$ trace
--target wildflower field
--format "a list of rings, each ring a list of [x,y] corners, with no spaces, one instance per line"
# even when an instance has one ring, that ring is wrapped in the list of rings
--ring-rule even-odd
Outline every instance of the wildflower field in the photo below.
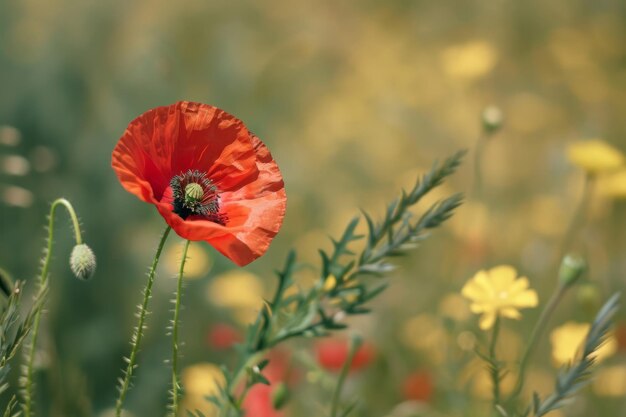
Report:
[[[0,0],[0,415],[6,417],[615,417],[626,415],[626,175],[626,4],[619,1],[326,1],[136,1]]]

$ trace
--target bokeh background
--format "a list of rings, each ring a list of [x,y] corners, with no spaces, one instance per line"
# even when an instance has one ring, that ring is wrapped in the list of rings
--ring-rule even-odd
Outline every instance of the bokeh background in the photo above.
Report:
[[[302,261],[318,265],[317,247],[328,247],[327,236],[339,234],[348,219],[362,208],[376,212],[434,162],[463,147],[472,151],[482,134],[480,116],[486,105],[497,105],[505,115],[504,127],[485,143],[482,161],[483,184],[480,193],[473,192],[473,153],[456,176],[430,198],[431,202],[459,190],[469,195],[456,217],[402,263],[389,290],[374,305],[374,313],[351,324],[368,340],[368,359],[349,379],[347,391],[364,399],[359,416],[467,416],[483,414],[490,387],[472,351],[485,340],[458,291],[478,269],[506,263],[528,277],[544,303],[553,289],[564,235],[582,195],[584,173],[566,160],[566,147],[571,141],[599,137],[626,151],[626,3],[617,0],[439,1],[233,1],[229,2],[142,0],[133,1],[1,0],[0,5],[0,265],[33,287],[43,244],[45,219],[51,200],[61,196],[71,199],[83,222],[86,240],[98,255],[98,272],[90,283],[73,279],[66,264],[72,246],[69,220],[59,213],[51,292],[39,356],[38,393],[42,416],[105,416],[113,401],[146,272],[164,224],[156,210],[123,191],[110,167],[111,151],[130,120],[148,109],[183,99],[211,103],[237,116],[268,144],[284,175],[289,202],[284,226],[266,256],[241,271],[202,242],[193,244],[182,321],[184,381],[190,393],[211,389],[214,364],[233,362],[232,350],[220,348],[242,331],[274,284],[273,273],[293,246]],[[594,193],[579,237],[591,267],[585,282],[569,294],[550,326],[589,321],[603,298],[624,287],[626,206],[618,193]],[[140,367],[127,404],[135,416],[161,416],[167,401],[169,344],[165,329],[181,245],[179,237],[169,241],[159,272]],[[320,364],[320,346],[309,342],[288,347],[294,392],[286,416],[322,415],[335,377]],[[626,374],[623,330],[618,350],[604,362],[606,371],[566,415],[613,416],[626,408]],[[512,362],[520,352],[540,309],[526,311],[522,322],[507,321],[501,346],[504,357]],[[543,338],[530,376],[533,388],[548,393],[555,370],[549,337]]]

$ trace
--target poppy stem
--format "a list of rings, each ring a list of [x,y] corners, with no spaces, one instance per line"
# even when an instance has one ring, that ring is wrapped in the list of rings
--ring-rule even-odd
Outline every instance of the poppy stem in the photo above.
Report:
[[[33,381],[35,356],[38,336],[42,313],[45,302],[42,302],[37,309],[33,323],[31,340],[26,349],[26,363],[23,369],[23,374],[21,380],[22,395],[23,399],[22,408],[25,417],[30,417],[34,416],[34,385]],[[57,198],[51,205],[48,220],[48,228],[47,244],[44,250],[44,257],[38,280],[39,289],[37,294],[41,294],[47,288],[49,272],[49,267],[52,253],[54,237],[54,223],[55,213],[58,206],[65,207],[72,221],[75,237],[76,245],[82,244],[82,238],[80,226],[77,216],[73,207],[69,201],[63,198]]]
[[[129,388],[131,379],[134,371],[137,366],[136,363],[137,355],[143,338],[145,327],[145,319],[147,315],[148,306],[151,295],[157,266],[166,240],[171,230],[169,225],[165,230],[162,236],[155,255],[152,265],[148,274],[148,280],[144,292],[143,301],[139,308],[138,317],[138,323],[131,339],[131,352],[129,357],[123,359],[128,363],[122,379],[120,377],[119,396],[116,403],[116,417],[121,417],[122,408],[127,392]]]
[[[187,240],[184,245],[177,282],[177,286],[176,297],[174,301],[174,314],[171,331],[172,339],[172,353],[171,364],[172,368],[171,409],[171,413],[172,417],[176,417],[178,415],[180,391],[181,390],[180,383],[178,376],[178,354],[179,344],[178,340],[179,320],[179,316],[182,296],[184,269],[187,258],[188,249],[190,245],[191,241]]]

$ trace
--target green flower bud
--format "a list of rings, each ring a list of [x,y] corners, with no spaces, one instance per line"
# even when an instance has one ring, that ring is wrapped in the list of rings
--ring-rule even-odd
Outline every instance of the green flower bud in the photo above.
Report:
[[[72,271],[76,277],[82,280],[87,280],[91,278],[95,272],[96,266],[96,257],[90,247],[85,244],[78,244],[73,249],[70,258],[70,266]]]
[[[504,119],[502,110],[495,106],[487,106],[483,111],[481,116],[483,128],[486,133],[491,135],[497,131],[502,127],[503,119]]]
[[[584,272],[587,267],[586,261],[581,256],[568,254],[563,259],[560,267],[559,274],[559,280],[562,284],[567,286],[571,285],[577,281]]]
[[[186,185],[185,190],[185,200],[193,202],[201,200],[204,194],[204,190],[200,184],[193,182]]]
[[[272,403],[274,410],[278,410],[282,409],[289,400],[290,396],[289,390],[287,386],[284,382],[281,382],[273,389],[272,394]]]

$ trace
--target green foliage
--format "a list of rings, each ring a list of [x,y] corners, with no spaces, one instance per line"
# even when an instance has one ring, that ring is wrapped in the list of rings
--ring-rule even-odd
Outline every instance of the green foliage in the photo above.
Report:
[[[15,285],[4,306],[0,315],[0,393],[6,391],[9,386],[7,379],[10,369],[9,363],[18,351],[31,331],[35,318],[37,312],[41,307],[47,295],[47,287],[43,286],[37,294],[34,302],[22,320],[20,320],[20,308],[22,301],[22,283],[18,282]],[[15,397],[12,397],[5,409],[5,416],[11,416],[16,403]]]
[[[442,184],[445,178],[454,173],[459,166],[465,153],[460,151],[440,164],[435,163],[431,170],[421,178],[409,192],[403,191],[400,197],[387,205],[383,220],[375,223],[369,214],[363,213],[367,223],[368,231],[366,237],[355,233],[361,217],[356,217],[350,221],[339,239],[332,239],[333,249],[330,253],[320,250],[321,261],[320,278],[317,284],[309,289],[303,290],[296,287],[295,274],[299,268],[294,251],[290,252],[282,270],[277,272],[278,284],[271,300],[267,300],[254,323],[249,326],[244,342],[237,347],[238,363],[233,371],[224,370],[226,385],[222,390],[220,397],[210,399],[221,407],[225,416],[242,414],[241,405],[248,390],[257,383],[269,383],[262,375],[262,369],[268,363],[260,361],[264,352],[288,340],[298,337],[319,337],[347,327],[343,320],[345,316],[364,314],[371,312],[365,305],[385,290],[387,283],[372,285],[366,280],[367,276],[381,277],[395,269],[389,258],[404,254],[427,236],[427,231],[438,226],[450,217],[462,201],[462,195],[456,194],[432,205],[416,220],[409,210],[434,188]],[[364,237],[367,241],[361,253],[355,253],[350,245]],[[236,389],[244,381],[244,392],[236,395]]]
[[[595,362],[595,353],[602,345],[605,342],[614,317],[619,309],[619,302],[620,294],[614,294],[603,306],[597,314],[586,337],[583,345],[581,358],[576,361],[569,366],[559,371],[556,380],[555,387],[555,391],[542,401],[537,393],[533,393],[532,412],[535,417],[540,417],[552,411],[564,406],[566,402],[590,381],[591,369]]]

